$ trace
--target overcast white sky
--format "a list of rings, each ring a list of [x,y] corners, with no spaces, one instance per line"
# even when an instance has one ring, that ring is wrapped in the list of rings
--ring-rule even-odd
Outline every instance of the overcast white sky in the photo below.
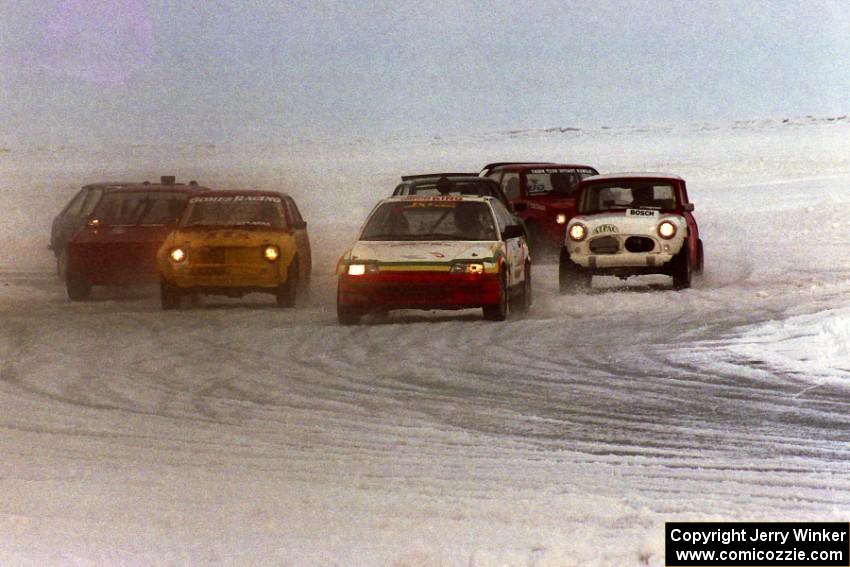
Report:
[[[289,141],[294,138],[359,135],[431,134],[523,128],[695,122],[770,117],[850,113],[850,2],[845,0],[771,1],[626,1],[384,2],[239,0],[46,0],[30,1],[0,0],[0,142],[3,146],[143,142]]]

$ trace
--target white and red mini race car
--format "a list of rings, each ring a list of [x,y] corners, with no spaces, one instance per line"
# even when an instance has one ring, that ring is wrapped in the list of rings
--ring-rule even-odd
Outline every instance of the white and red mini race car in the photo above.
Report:
[[[504,320],[512,303],[519,310],[527,309],[531,300],[530,259],[522,228],[514,216],[496,198],[451,195],[395,197],[383,200],[371,212],[357,241],[340,259],[337,270],[338,280],[337,312],[340,323],[346,325],[357,324],[362,316],[370,312],[397,309],[456,309],[483,308],[484,317],[491,320]]]
[[[672,276],[674,289],[690,288],[692,274],[701,272],[703,267],[703,247],[693,214],[694,206],[688,199],[685,181],[676,175],[643,173],[639,174],[613,174],[588,177],[579,183],[578,214],[568,222],[559,264],[559,285],[562,293],[590,287],[592,275],[612,275],[625,279],[631,276],[646,274],[664,274]]]

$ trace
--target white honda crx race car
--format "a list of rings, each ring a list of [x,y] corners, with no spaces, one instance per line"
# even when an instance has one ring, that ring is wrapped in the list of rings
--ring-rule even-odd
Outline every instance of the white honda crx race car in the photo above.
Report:
[[[395,197],[383,200],[371,212],[357,241],[340,259],[337,270],[338,280],[337,310],[339,322],[345,325],[357,324],[364,314],[397,309],[459,309],[482,308],[485,319],[504,320],[511,305],[522,312],[531,302],[531,263],[523,229],[500,201],[492,197],[440,195]]]
[[[591,286],[592,275],[611,275],[625,279],[631,276],[646,274],[665,274],[672,277],[674,289],[690,288],[693,273],[701,273],[703,266],[703,247],[693,214],[694,206],[688,200],[685,182],[681,177],[665,174],[612,174],[588,177],[580,182],[577,215],[569,221],[559,263],[559,284],[562,294]]]

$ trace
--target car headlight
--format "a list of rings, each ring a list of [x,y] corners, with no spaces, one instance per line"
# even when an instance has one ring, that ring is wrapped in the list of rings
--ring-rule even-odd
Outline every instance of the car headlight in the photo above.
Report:
[[[557,213],[555,220],[556,224],[561,225],[566,224],[567,220],[567,216],[563,213],[559,213],[558,215]]]
[[[484,274],[484,265],[480,263],[466,263],[460,262],[452,265],[449,273],[456,274]]]
[[[278,247],[272,245],[268,245],[263,248],[262,253],[264,258],[270,262],[274,262],[278,259],[280,255],[280,251]]]
[[[658,225],[657,230],[660,237],[664,239],[669,239],[674,237],[677,231],[676,225],[669,221],[663,221]]]
[[[587,229],[584,224],[578,223],[574,223],[568,230],[568,234],[571,239],[575,241],[581,241],[585,239],[587,235]]]
[[[361,276],[367,274],[373,274],[378,272],[378,268],[377,264],[361,264],[356,263],[348,265],[347,274],[351,276]]]
[[[182,248],[178,247],[174,247],[169,253],[169,258],[175,263],[181,263],[186,259],[187,255],[186,251]]]

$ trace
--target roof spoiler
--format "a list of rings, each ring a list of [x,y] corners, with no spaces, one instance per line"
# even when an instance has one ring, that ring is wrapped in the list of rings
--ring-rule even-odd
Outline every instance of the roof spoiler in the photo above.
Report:
[[[479,174],[466,172],[460,173],[454,172],[456,173],[433,173],[427,174],[407,175],[401,177],[402,181],[407,181],[426,178],[455,177],[477,177]]]
[[[496,162],[490,163],[484,166],[480,171],[483,172],[500,166],[521,164],[526,165],[545,165],[554,164],[555,162],[547,161],[549,162],[527,161],[505,161],[503,162]]]

